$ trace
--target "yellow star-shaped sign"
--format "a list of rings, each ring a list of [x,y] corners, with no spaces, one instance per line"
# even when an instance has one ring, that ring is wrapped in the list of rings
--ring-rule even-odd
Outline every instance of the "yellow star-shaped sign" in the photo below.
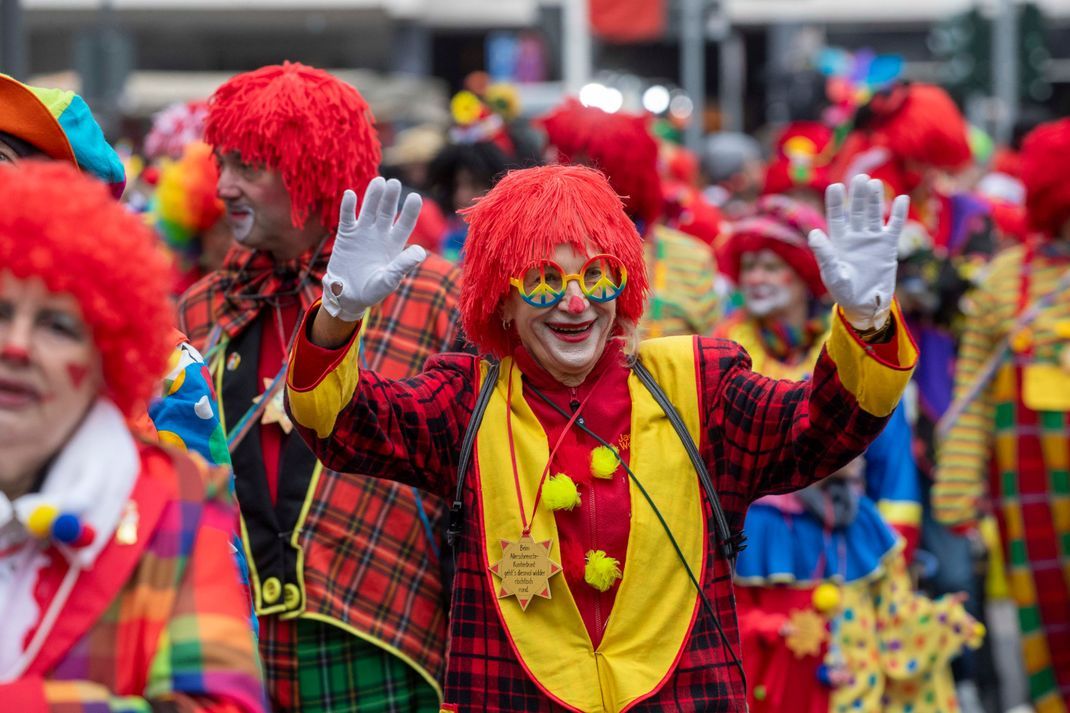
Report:
[[[524,612],[535,596],[551,599],[549,579],[562,571],[561,565],[550,559],[551,540],[537,542],[529,535],[522,535],[517,541],[501,540],[502,559],[488,568],[501,579],[498,598],[515,596]]]
[[[288,436],[293,429],[293,423],[285,411],[284,394],[284,389],[278,388],[266,405],[261,416],[261,424],[277,423]],[[265,392],[253,399],[253,404],[259,404],[274,380],[267,378],[263,378],[263,385]]]
[[[792,651],[796,658],[819,655],[821,646],[827,638],[826,620],[819,614],[812,610],[795,610],[791,612],[789,623],[789,632],[786,638],[786,646]]]

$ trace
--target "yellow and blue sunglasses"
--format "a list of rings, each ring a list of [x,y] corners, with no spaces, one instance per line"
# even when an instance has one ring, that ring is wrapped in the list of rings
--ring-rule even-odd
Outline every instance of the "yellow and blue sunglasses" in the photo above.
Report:
[[[539,308],[548,308],[556,305],[564,298],[569,281],[576,281],[585,296],[592,302],[603,303],[612,301],[620,295],[627,283],[627,271],[620,259],[608,254],[599,254],[588,259],[577,273],[569,274],[555,261],[546,259],[538,261],[526,270],[521,277],[510,278],[510,282],[518,291],[521,297],[527,304]]]

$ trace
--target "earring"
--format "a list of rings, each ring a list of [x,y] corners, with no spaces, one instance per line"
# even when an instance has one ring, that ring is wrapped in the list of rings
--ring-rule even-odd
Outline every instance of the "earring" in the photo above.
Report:
[[[503,318],[501,323],[502,323],[503,330],[508,331],[510,331],[509,330],[511,326],[511,321],[504,318]]]

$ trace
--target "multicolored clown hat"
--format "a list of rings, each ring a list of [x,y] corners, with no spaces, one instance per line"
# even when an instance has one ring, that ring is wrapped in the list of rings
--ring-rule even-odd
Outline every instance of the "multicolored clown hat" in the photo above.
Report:
[[[72,91],[28,86],[7,75],[0,74],[0,131],[22,139],[52,159],[70,162],[89,174],[108,184],[115,198],[121,197],[125,184],[125,170],[118,155],[108,142],[85,101]]]

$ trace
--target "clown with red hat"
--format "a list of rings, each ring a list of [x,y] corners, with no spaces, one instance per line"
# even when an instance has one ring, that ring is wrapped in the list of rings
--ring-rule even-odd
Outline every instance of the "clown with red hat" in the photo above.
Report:
[[[912,436],[901,404],[862,458],[833,477],[793,494],[762,497],[749,508],[745,522],[749,545],[739,558],[736,575],[744,665],[748,674],[750,711],[794,710],[827,713],[862,700],[861,710],[912,705],[918,710],[942,711],[955,692],[947,663],[959,648],[939,638],[950,635],[958,645],[952,625],[971,622],[958,602],[935,603],[911,593],[905,570],[918,539],[921,512],[919,479],[910,446]],[[810,231],[825,228],[825,218],[805,204],[782,194],[760,198],[750,214],[735,222],[722,241],[718,261],[741,289],[744,304],[713,333],[743,345],[756,372],[775,378],[809,380],[827,336],[829,307],[818,261],[807,241]],[[911,635],[910,645],[880,657],[882,637],[902,636],[907,626],[926,630],[924,642]],[[900,677],[886,677],[882,668],[923,654],[928,666]],[[951,616],[951,623],[930,627],[918,626],[936,610]],[[896,606],[917,612],[917,618],[894,619]],[[919,706],[929,691],[941,704],[925,708]],[[976,644],[972,625],[966,633]],[[820,636],[807,627],[817,623]]]
[[[1011,592],[1019,608],[1023,653],[1033,706],[1039,711],[1070,710],[1070,490],[1066,476],[1070,450],[1070,190],[1065,169],[1070,157],[1070,119],[1040,125],[1024,139],[1020,155],[1020,171],[1031,238],[996,255],[980,287],[972,294],[955,376],[955,401],[941,425],[943,437],[932,499],[937,520],[963,532],[975,528],[990,500],[999,522]]]

